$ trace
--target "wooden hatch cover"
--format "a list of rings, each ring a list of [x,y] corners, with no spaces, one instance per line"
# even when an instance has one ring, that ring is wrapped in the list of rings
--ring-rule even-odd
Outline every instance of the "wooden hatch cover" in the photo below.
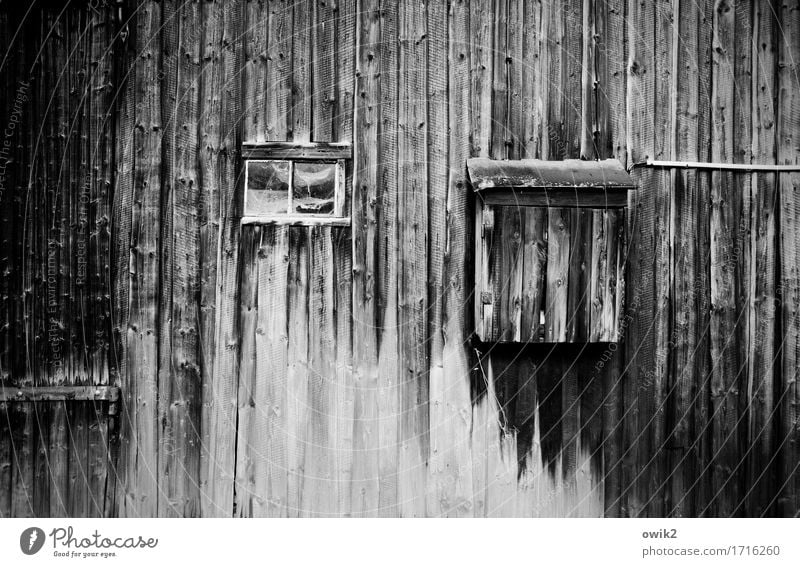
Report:
[[[477,195],[475,226],[475,334],[482,342],[613,342],[619,340],[619,322],[624,297],[625,217],[628,190],[635,188],[633,180],[617,160],[593,161],[567,160],[558,162],[537,160],[501,161],[478,158],[467,161],[471,183]]]
[[[467,168],[472,187],[487,204],[507,205],[516,204],[533,206],[586,207],[614,207],[625,206],[627,201],[627,191],[637,187],[632,178],[617,160],[611,159],[596,161],[587,161],[575,159],[554,161],[532,159],[514,160],[494,160],[486,158],[467,159]]]

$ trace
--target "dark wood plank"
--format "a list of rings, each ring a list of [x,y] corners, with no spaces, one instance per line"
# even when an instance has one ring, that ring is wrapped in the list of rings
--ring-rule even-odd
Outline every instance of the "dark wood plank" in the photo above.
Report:
[[[522,211],[515,207],[504,207],[499,225],[499,237],[494,249],[500,254],[499,270],[495,275],[498,280],[500,292],[499,296],[495,301],[495,308],[499,313],[499,327],[494,339],[503,342],[520,342],[521,336],[522,293],[524,274],[522,240],[522,233],[524,229],[521,221]]]
[[[776,488],[776,464],[773,458],[776,437],[774,428],[776,359],[777,317],[776,275],[777,257],[777,175],[768,173],[758,173],[753,182],[753,201],[751,207],[752,278],[751,283],[751,319],[748,357],[750,364],[748,391],[749,403],[747,440],[749,449],[747,459],[746,484],[748,490],[744,515],[755,517],[770,515],[774,510],[774,496]],[[753,160],[758,163],[775,163],[775,102],[773,90],[776,78],[776,17],[769,3],[761,1],[754,7],[753,34],[754,52],[752,56],[754,91],[752,108],[753,118]]]
[[[627,205],[627,190],[582,188],[578,190],[562,189],[549,189],[542,190],[522,188],[503,188],[482,193],[482,198],[485,203],[493,205],[549,207],[562,208],[594,208],[623,207]]]
[[[800,248],[796,236],[800,228],[800,173],[780,173],[778,177],[779,189],[780,281],[782,304],[781,364],[782,382],[779,388],[781,399],[779,492],[777,513],[782,516],[796,516],[800,507],[800,419],[800,389],[797,384],[800,371],[800,318],[797,314],[800,301]],[[798,164],[796,140],[800,138],[800,116],[797,111],[800,101],[797,77],[800,70],[795,54],[800,50],[800,12],[790,3],[783,3],[778,17],[781,33],[778,43],[777,100],[777,164]]]
[[[591,318],[591,268],[593,241],[593,214],[591,209],[571,209],[570,227],[571,226],[568,281],[567,312],[567,330],[566,334],[568,342],[586,342],[590,340]]]
[[[547,264],[547,245],[545,238],[547,231],[547,221],[548,217],[546,209],[539,207],[526,207],[522,209],[523,221],[522,263],[523,267],[521,329],[520,337],[523,342],[538,342],[544,339],[541,316],[545,304],[545,288]]]
[[[264,160],[275,159],[327,159],[331,160],[340,159],[351,159],[353,152],[352,144],[348,142],[321,142],[317,141],[305,143],[301,142],[274,142],[248,143],[242,145],[242,159],[260,159]]]
[[[545,342],[567,342],[569,266],[572,228],[570,211],[566,209],[558,209],[550,208],[548,212],[548,232],[546,288],[545,327]]]
[[[733,515],[741,497],[739,458],[739,427],[738,400],[741,377],[738,366],[739,352],[737,325],[737,266],[739,259],[735,253],[738,216],[741,198],[734,189],[733,176],[730,172],[711,171],[711,349],[712,371],[711,383],[712,421],[712,482],[715,492],[710,511],[713,516],[728,517]],[[714,162],[733,161],[734,109],[734,38],[735,14],[726,3],[716,3],[714,11],[714,48],[712,63],[712,138],[711,157]]]

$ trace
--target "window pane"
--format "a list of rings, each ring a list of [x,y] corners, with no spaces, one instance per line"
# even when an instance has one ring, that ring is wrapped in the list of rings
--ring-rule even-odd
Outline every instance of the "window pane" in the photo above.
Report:
[[[289,173],[290,161],[248,161],[247,166],[247,191],[245,216],[256,216],[282,214],[286,214],[288,206]]]
[[[336,181],[336,164],[330,163],[306,162],[296,162],[293,177],[293,212],[297,214],[324,214],[328,215],[334,213],[334,205]]]

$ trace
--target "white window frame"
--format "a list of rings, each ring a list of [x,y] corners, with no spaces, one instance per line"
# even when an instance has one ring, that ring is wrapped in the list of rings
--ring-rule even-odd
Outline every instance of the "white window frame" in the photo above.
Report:
[[[269,142],[257,144],[243,144],[242,153],[244,172],[244,193],[241,224],[261,224],[307,226],[325,225],[330,226],[350,226],[350,218],[345,212],[346,192],[346,161],[352,157],[352,148],[350,144],[340,143],[312,143],[300,144],[288,142]],[[293,181],[295,162],[311,162],[335,164],[334,211],[330,214],[291,214]],[[289,187],[286,214],[277,214],[250,216],[244,214],[247,209],[249,163],[280,161],[289,162]]]

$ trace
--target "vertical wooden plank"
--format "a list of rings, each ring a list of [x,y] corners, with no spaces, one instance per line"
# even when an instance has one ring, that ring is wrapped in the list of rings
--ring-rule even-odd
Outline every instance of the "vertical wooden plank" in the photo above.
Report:
[[[311,63],[312,48],[313,0],[297,0],[292,2],[293,16],[291,31],[292,58],[291,65],[291,121],[289,131],[293,140],[297,142],[307,142],[311,140],[312,118],[312,95],[313,91]]]
[[[67,404],[68,452],[69,465],[68,470],[68,491],[69,497],[67,503],[69,517],[82,518],[88,517],[89,507],[88,480],[88,464],[87,460],[88,452],[88,421],[85,409],[85,403],[74,403]]]
[[[48,466],[50,470],[51,485],[49,502],[50,504],[49,517],[65,517],[69,515],[68,505],[69,499],[68,468],[68,452],[70,436],[67,421],[67,402],[54,402],[51,413],[50,422],[50,429],[48,441]]]
[[[353,142],[354,117],[355,67],[357,52],[357,31],[356,24],[357,0],[337,0],[335,16],[336,58],[333,63],[336,71],[333,128],[333,139],[342,142]]]
[[[114,95],[116,116],[111,227],[111,238],[114,245],[111,268],[112,301],[110,318],[112,346],[110,356],[114,385],[123,388],[121,407],[129,407],[129,399],[124,391],[128,383],[127,356],[127,346],[129,318],[129,295],[131,248],[131,230],[134,168],[134,142],[136,103],[136,58],[135,51],[137,43],[131,31],[136,29],[136,18],[129,12],[124,12],[120,32],[125,32],[125,39],[117,38],[118,46],[117,55],[114,59]],[[115,418],[119,443],[114,448],[114,477],[116,481],[112,497],[114,501],[114,515],[119,514],[119,496],[124,490],[131,452],[126,440],[129,435],[127,413]],[[54,414],[59,412],[61,408],[55,407]]]
[[[23,402],[14,404],[11,409],[11,416],[9,422],[12,454],[11,465],[12,469],[11,500],[11,517],[18,518],[34,517],[35,513],[33,506],[34,502],[34,496],[33,491],[35,450],[34,443],[34,414],[31,402]]]
[[[427,293],[429,304],[429,402],[430,412],[429,421],[430,449],[427,458],[427,514],[431,516],[449,515],[451,500],[441,492],[443,485],[443,460],[447,454],[443,446],[454,442],[449,438],[445,420],[446,408],[444,373],[444,269],[447,232],[446,219],[446,203],[448,188],[448,118],[449,42],[447,4],[431,3],[428,10],[427,21],[429,48],[427,72],[427,87],[429,130],[428,162],[429,180],[428,208],[429,212],[429,234],[428,238],[429,280]]]
[[[167,413],[171,407],[164,400],[171,400],[172,384],[174,376],[172,354],[174,348],[172,322],[173,314],[173,291],[176,286],[177,261],[174,233],[176,229],[174,214],[178,197],[175,177],[178,147],[177,131],[179,64],[180,6],[175,0],[167,0],[161,4],[162,27],[159,31],[161,62],[159,77],[161,93],[161,113],[163,134],[161,140],[160,228],[157,246],[159,250],[159,281],[154,282],[157,296],[158,327],[157,398],[157,467],[155,471],[161,494],[157,495],[157,516],[180,517],[180,504],[173,501],[181,498],[180,472],[174,469],[169,455],[179,449]]]
[[[782,516],[796,516],[800,508],[800,422],[800,390],[797,385],[800,374],[800,318],[797,313],[800,308],[800,249],[796,236],[800,228],[800,173],[779,173],[780,284],[782,301],[782,329],[781,356],[782,382],[780,386],[781,406],[780,441],[780,462],[778,506],[777,513]],[[796,140],[800,140],[800,90],[798,86],[799,65],[796,57],[800,49],[800,11],[792,2],[786,1],[781,4],[780,20],[782,33],[778,46],[777,157],[777,164],[799,164]]]
[[[522,289],[521,340],[527,342],[538,342],[544,339],[540,332],[541,326],[541,313],[545,305],[544,300],[547,252],[547,244],[545,240],[548,216],[545,208],[539,207],[526,207],[522,211],[524,218],[522,222],[524,231],[522,249],[523,278]]]
[[[381,45],[388,47],[381,50],[380,79],[380,109],[378,175],[380,194],[378,217],[378,242],[375,272],[377,281],[378,369],[377,385],[379,421],[379,516],[397,517],[401,513],[399,504],[400,462],[399,440],[400,436],[401,386],[404,376],[400,359],[398,290],[400,265],[398,230],[398,205],[400,192],[404,189],[398,180],[400,165],[397,159],[400,135],[400,77],[401,73],[399,49],[389,47],[400,45],[400,8],[398,2],[381,3]]]
[[[270,1],[269,27],[268,31],[266,89],[265,99],[267,104],[266,115],[266,140],[289,140],[292,136],[292,90],[293,86],[292,63],[293,9],[292,4],[283,0]]]
[[[577,500],[577,482],[579,445],[580,401],[578,394],[578,359],[569,357],[566,351],[554,353],[552,369],[557,373],[557,378],[561,383],[561,448],[560,461],[563,486],[560,498],[565,507],[562,514],[567,517],[576,517],[578,510],[574,504]]]
[[[741,495],[739,468],[738,403],[740,376],[738,371],[737,308],[737,258],[734,252],[736,238],[735,233],[741,196],[736,193],[731,172],[713,171],[711,179],[711,355],[712,365],[711,387],[712,417],[712,483],[715,493],[711,505],[711,514],[716,517],[729,517],[733,514]],[[712,76],[712,161],[724,162],[733,160],[734,110],[733,74],[734,56],[734,12],[726,0],[715,2],[714,13]]]
[[[492,34],[493,40],[492,56],[493,60],[491,88],[491,117],[492,121],[491,140],[489,155],[494,159],[507,159],[509,155],[509,149],[513,142],[508,128],[511,120],[509,98],[509,63],[512,57],[507,48],[509,29],[509,0],[499,0],[494,2],[492,9],[492,17],[494,29]]]
[[[241,94],[236,77],[243,63],[240,59],[241,45],[237,40],[240,36],[241,16],[240,5],[215,6],[221,12],[222,36],[217,47],[219,55],[213,68],[221,75],[220,82],[231,87],[222,90],[219,105],[219,132],[213,138],[212,151],[218,156],[210,173],[219,188],[218,217],[221,228],[216,251],[214,310],[216,321],[211,372],[205,377],[204,385],[202,425],[210,434],[204,446],[208,448],[201,458],[201,511],[203,516],[230,516],[233,512],[233,493],[236,432],[235,434],[239,338],[236,311],[238,307],[238,243],[240,227],[238,218],[240,214],[238,202],[241,192],[235,168],[239,137],[237,124],[240,118],[239,98]]]
[[[308,359],[308,444],[303,468],[306,475],[303,491],[303,509],[309,516],[336,516],[337,496],[334,482],[335,450],[334,443],[335,425],[334,386],[336,377],[334,340],[336,340],[334,290],[334,261],[330,227],[312,227],[309,231],[310,235],[308,264],[309,268],[308,313],[309,318]]]
[[[594,342],[599,341],[603,331],[603,315],[605,296],[605,292],[608,282],[609,271],[607,249],[609,235],[606,229],[605,215],[607,211],[600,209],[593,209],[591,212],[593,217],[592,226],[591,274],[590,283],[591,319],[590,340]]]
[[[95,248],[90,269],[94,289],[92,294],[95,304],[95,331],[93,350],[94,384],[110,384],[111,326],[111,247],[109,225],[111,214],[112,165],[114,137],[112,113],[115,109],[113,99],[113,65],[115,54],[112,17],[109,7],[104,6],[91,14],[91,45],[90,66],[91,112],[90,157],[93,201],[97,203],[94,213],[94,224],[92,232]],[[110,443],[106,403],[87,403],[89,447],[90,516],[105,517],[109,512],[106,508],[108,501],[109,484],[113,488],[109,447]]]
[[[570,254],[571,233],[572,231],[570,209],[548,208],[548,222],[547,267],[546,279],[545,342],[567,342],[568,303],[568,287],[569,279],[568,275]]]
[[[263,450],[253,452],[256,488],[266,501],[254,508],[254,516],[263,512],[270,517],[285,517],[287,513],[288,475],[287,458],[287,358],[288,354],[287,295],[289,251],[289,227],[268,228],[264,227],[263,252],[258,255],[258,317],[255,337],[256,367],[254,395],[255,414],[252,443],[260,449],[263,439]]]
[[[494,57],[494,49],[493,2],[489,0],[478,0],[470,5],[470,55],[471,67],[470,74],[472,95],[471,100],[471,136],[472,142],[471,155],[475,157],[489,157],[491,145],[492,127],[492,93]]]
[[[350,517],[352,513],[351,488],[353,475],[354,447],[354,411],[355,391],[353,379],[353,310],[352,295],[353,291],[352,250],[352,233],[350,227],[342,229],[334,230],[332,235],[334,248],[334,284],[336,324],[336,366],[334,431],[335,453],[334,476],[337,506],[337,516]]]
[[[748,350],[749,367],[748,448],[746,482],[748,491],[744,514],[751,517],[763,517],[773,512],[777,469],[774,457],[775,437],[774,419],[776,408],[776,354],[777,320],[776,313],[779,300],[776,296],[777,246],[776,232],[777,176],[771,173],[754,174],[751,214],[751,320]],[[752,129],[753,159],[755,163],[775,163],[776,67],[776,17],[771,3],[760,1],[753,6],[752,71],[753,80]]]
[[[263,473],[264,455],[262,444],[265,432],[257,428],[261,424],[257,414],[266,411],[265,405],[256,405],[258,394],[264,386],[259,382],[256,372],[256,333],[259,315],[259,267],[263,235],[261,226],[247,226],[242,230],[240,259],[241,265],[239,320],[241,336],[238,397],[236,455],[235,513],[239,517],[263,517],[266,511],[263,490],[264,478],[256,478],[256,471]]]
[[[540,61],[542,49],[541,31],[543,7],[540,0],[529,1],[518,0],[514,3],[516,7],[514,18],[519,19],[521,26],[520,37],[515,40],[520,58],[515,64],[513,93],[518,93],[520,127],[518,156],[524,158],[535,158],[541,156],[543,129],[543,111],[541,100],[537,98],[537,92],[540,87],[542,72]],[[512,98],[512,105],[518,99]],[[511,127],[517,127],[515,122]]]
[[[268,51],[268,34],[272,41],[270,22],[270,8],[275,3],[259,2],[247,2],[245,9],[245,23],[243,31],[243,41],[244,59],[242,71],[244,87],[247,93],[243,109],[242,122],[247,141],[251,143],[262,142],[266,140],[271,127],[270,118],[275,117],[269,111],[273,106],[270,89],[277,88],[277,84],[269,82],[274,76],[268,76],[268,70],[278,62],[271,60],[272,53]]]
[[[108,516],[106,492],[111,478],[109,474],[110,466],[110,457],[109,446],[111,442],[109,435],[107,409],[105,402],[86,402],[89,410],[87,414],[88,442],[88,472],[87,477],[89,497],[89,516],[102,518]]]
[[[62,257],[62,269],[70,273],[75,282],[74,293],[75,302],[71,306],[71,313],[62,305],[60,316],[65,319],[57,324],[63,325],[68,313],[77,324],[73,330],[76,339],[71,342],[73,357],[72,384],[92,384],[95,374],[93,350],[95,307],[93,299],[94,285],[91,259],[94,254],[94,241],[91,228],[92,208],[90,146],[91,125],[89,115],[90,81],[89,56],[91,51],[89,9],[67,11],[64,19],[67,43],[64,47],[67,64],[66,82],[68,107],[67,114],[59,117],[59,127],[62,138],[54,139],[54,150],[63,154],[57,171],[51,171],[51,179],[58,178],[54,189],[54,200],[62,190],[71,195],[62,209],[63,231],[70,226],[68,249],[71,255]],[[84,470],[86,455],[81,451],[76,454],[81,460],[80,469]],[[77,415],[85,413],[85,404],[73,408]],[[53,360],[58,355],[51,345]],[[85,446],[86,438],[78,442]],[[78,499],[83,507],[83,497]]]
[[[470,196],[466,181],[465,161],[469,154],[470,104],[469,77],[469,46],[468,36],[470,16],[468,2],[460,1],[452,4],[448,19],[448,102],[445,116],[449,125],[448,154],[450,166],[447,171],[446,216],[446,241],[444,253],[443,327],[442,416],[443,438],[447,441],[438,447],[439,463],[445,484],[436,487],[436,492],[447,515],[453,517],[471,516],[474,510],[473,495],[472,461],[470,447],[471,412],[470,393],[470,374],[465,344],[469,333],[463,307],[468,298],[467,259],[471,253],[468,244],[470,236]]]
[[[288,496],[287,502],[288,516],[293,517],[304,516],[311,512],[303,507],[305,484],[305,457],[308,447],[307,433],[309,424],[308,391],[308,342],[309,308],[308,304],[309,262],[309,230],[305,227],[295,227],[290,230],[289,238],[288,297],[288,343],[287,406]]]
[[[652,215],[652,224],[643,230],[653,230],[653,326],[650,334],[653,342],[653,373],[652,390],[654,398],[654,411],[651,422],[651,453],[647,472],[643,477],[647,487],[648,515],[659,517],[664,515],[666,461],[665,442],[667,422],[666,414],[669,385],[670,290],[671,176],[670,171],[655,171],[652,188],[648,192],[653,201],[647,205]],[[654,63],[653,136],[653,155],[657,158],[671,155],[674,136],[674,105],[678,86],[675,81],[674,8],[670,2],[662,2],[655,5]]]
[[[648,464],[652,455],[651,441],[653,417],[658,409],[654,391],[660,388],[654,381],[654,366],[652,338],[647,336],[651,331],[655,306],[653,293],[654,219],[653,183],[656,179],[652,171],[645,168],[633,173],[640,189],[629,193],[631,247],[629,249],[628,278],[630,305],[629,312],[634,322],[626,338],[626,365],[628,372],[626,377],[625,412],[629,417],[625,425],[624,444],[628,449],[623,468],[624,514],[631,516],[643,515],[656,488],[650,482]],[[655,154],[653,113],[655,68],[654,49],[655,42],[654,31],[655,13],[652,4],[629,1],[626,10],[629,53],[628,58],[626,122],[628,126],[627,147],[627,165],[638,163]]]
[[[694,234],[698,229],[698,178],[696,170],[675,173],[673,192],[672,213],[673,239],[672,271],[674,295],[672,306],[673,344],[671,378],[675,413],[670,416],[672,427],[669,440],[671,451],[668,464],[669,476],[666,498],[666,512],[681,517],[693,515],[698,469],[692,429],[692,416],[696,389],[695,360],[701,357],[697,352],[700,331],[698,327],[702,316],[698,311],[697,297],[704,292],[696,288],[701,282],[698,272],[698,256],[704,253],[693,238],[680,238],[684,234]],[[698,159],[698,107],[700,94],[696,88],[679,88],[675,101],[675,135],[674,150],[676,159]],[[696,9],[678,10],[676,29],[682,40],[674,47],[678,73],[675,79],[679,84],[698,85],[700,71],[695,62],[697,58],[699,17]]]
[[[216,284],[218,261],[217,254],[220,241],[220,199],[221,189],[220,168],[225,158],[221,151],[220,143],[223,114],[223,98],[220,94],[224,84],[224,50],[222,43],[226,28],[225,10],[218,1],[201,3],[201,20],[206,22],[201,31],[201,67],[199,81],[198,165],[199,175],[199,208],[198,212],[199,250],[199,316],[198,345],[199,371],[202,387],[199,412],[200,454],[198,486],[200,490],[200,514],[206,513],[205,487],[209,445],[212,434],[209,430],[209,392],[215,354],[216,312]]]
[[[9,404],[4,403],[0,409],[0,518],[11,518],[12,500],[11,496],[12,472],[12,461],[13,449],[11,433],[11,408]]]
[[[613,342],[617,340],[618,310],[618,292],[621,276],[618,261],[622,244],[621,239],[621,212],[614,209],[593,210],[593,219],[591,295],[592,308],[590,341]]]
[[[0,270],[7,274],[16,273],[12,268],[16,251],[16,241],[11,230],[15,220],[15,206],[10,196],[13,190],[9,185],[12,174],[8,169],[10,154],[10,148],[4,144],[0,149],[0,164],[2,164],[2,190],[0,190],[0,251]],[[12,278],[6,277],[0,283],[0,380],[6,380],[11,374],[11,347],[13,343],[12,316],[13,309],[12,292],[13,287]],[[2,119],[6,121],[10,98],[14,97],[9,78],[13,74],[9,72],[13,60],[9,51],[10,26],[8,10],[0,13],[0,49],[6,55],[0,67],[4,72],[3,79],[0,83],[0,108],[2,108]],[[4,492],[4,485],[0,481],[0,498],[7,498],[8,494]],[[7,517],[7,509],[0,503],[0,515]],[[6,419],[5,412],[0,417],[0,427],[3,427],[2,421]],[[18,105],[20,112],[22,107]]]
[[[734,189],[739,197],[739,206],[734,219],[733,255],[737,260],[735,265],[736,293],[737,372],[739,379],[737,434],[739,438],[738,453],[738,477],[741,485],[740,496],[733,511],[737,516],[746,514],[747,495],[752,487],[748,480],[747,466],[748,456],[752,454],[748,437],[748,426],[752,372],[752,367],[749,357],[749,339],[752,335],[753,291],[752,277],[754,256],[752,246],[751,227],[753,200],[753,175],[738,174],[734,175]],[[752,116],[753,94],[753,60],[755,50],[752,43],[754,6],[752,2],[741,1],[734,3],[730,9],[734,12],[734,46],[733,53],[734,75],[734,95],[733,158],[736,163],[750,163],[753,158],[753,120]]]
[[[355,125],[353,219],[353,368],[354,403],[352,484],[351,509],[354,516],[376,515],[378,511],[379,486],[378,457],[379,438],[377,381],[378,347],[375,330],[377,303],[376,275],[377,213],[374,204],[378,198],[378,136],[380,104],[378,82],[383,54],[380,41],[381,13],[378,1],[359,2],[357,6],[357,55]]]
[[[583,343],[589,340],[591,320],[590,281],[592,253],[593,215],[590,209],[577,208],[570,211],[570,226],[571,228],[567,292],[567,341]]]
[[[165,76],[164,91],[176,94],[162,99],[163,115],[165,119],[163,149],[165,158],[162,227],[162,265],[161,310],[171,315],[162,319],[162,330],[159,348],[161,355],[159,374],[159,446],[159,482],[165,489],[164,498],[159,500],[159,515],[189,517],[198,515],[199,440],[195,437],[199,426],[197,401],[200,397],[197,346],[198,307],[195,290],[199,287],[198,257],[199,228],[197,222],[198,196],[197,151],[199,52],[199,6],[194,3],[175,8],[164,4],[165,14],[169,20],[162,35]]]
[[[583,14],[584,0],[567,0],[563,5],[561,12],[562,22],[561,26],[562,34],[559,44],[561,51],[561,82],[557,85],[551,85],[551,89],[557,89],[557,94],[551,100],[551,104],[555,104],[560,98],[562,126],[560,142],[564,158],[577,158],[588,154],[588,148],[581,148],[584,127],[582,120],[582,107],[583,37],[589,31],[583,27]]]
[[[502,209],[484,204],[479,197],[476,201],[475,226],[476,241],[475,254],[476,291],[475,304],[475,320],[478,334],[483,341],[494,341],[498,335],[495,321],[499,314],[500,298],[496,284],[499,279],[495,277],[495,270],[497,262],[497,255],[494,248],[500,240],[495,237],[495,210],[501,214],[497,215],[502,222]],[[493,306],[498,302],[498,310]]]
[[[499,328],[495,340],[506,342],[519,342],[521,335],[523,272],[522,234],[524,230],[521,220],[523,216],[520,207],[503,207],[502,221],[497,226],[499,233],[495,243],[495,249],[499,255],[499,263],[500,269],[496,274],[499,286],[499,296],[495,303],[499,313]]]
[[[312,141],[333,141],[333,123],[336,100],[336,91],[337,77],[336,73],[337,37],[336,4],[325,0],[313,0],[312,10],[313,22],[311,29],[311,57],[310,62],[313,90],[313,94],[311,102],[312,118],[311,122],[313,131],[311,137]]]
[[[425,516],[425,463],[427,459],[429,436],[428,428],[427,307],[428,256],[427,251],[428,225],[428,172],[425,164],[428,139],[428,106],[424,95],[427,91],[428,42],[426,21],[427,6],[410,3],[401,6],[399,12],[399,86],[398,109],[398,167],[397,236],[399,244],[398,332],[401,377],[400,381],[399,484],[398,496],[401,516]]]
[[[582,43],[581,66],[581,134],[580,145],[582,157],[591,159],[598,155],[597,139],[600,134],[600,106],[597,102],[597,89],[601,67],[605,62],[603,56],[597,51],[598,22],[602,28],[602,19],[603,13],[600,1],[588,0],[582,0]],[[603,128],[606,133],[608,128]]]
[[[153,517],[157,512],[157,449],[156,445],[158,345],[157,283],[160,277],[158,239],[160,231],[161,125],[161,97],[158,73],[160,69],[161,55],[157,42],[153,41],[161,25],[160,5],[149,1],[138,10],[136,36],[138,59],[136,65],[136,126],[134,136],[133,202],[131,228],[130,299],[127,345],[127,380],[123,382],[123,418],[122,451],[125,455],[126,479],[119,500],[120,516]]]
[[[697,516],[709,515],[709,504],[713,496],[712,485],[712,475],[707,474],[710,469],[712,456],[710,430],[711,357],[710,352],[710,254],[704,251],[710,249],[710,213],[709,209],[711,175],[707,172],[698,172],[697,202],[701,205],[697,207],[697,245],[699,250],[703,250],[698,259],[696,288],[698,292],[697,312],[702,315],[702,320],[698,322],[702,337],[696,352],[696,389],[694,415],[694,430],[697,434],[697,446],[696,457],[699,469],[702,473],[696,481]],[[701,12],[698,28],[698,43],[697,56],[699,73],[698,130],[697,146],[700,161],[710,160],[712,124],[711,119],[711,81],[707,78],[712,76],[712,39],[713,5],[711,0],[703,0],[698,6]]]

